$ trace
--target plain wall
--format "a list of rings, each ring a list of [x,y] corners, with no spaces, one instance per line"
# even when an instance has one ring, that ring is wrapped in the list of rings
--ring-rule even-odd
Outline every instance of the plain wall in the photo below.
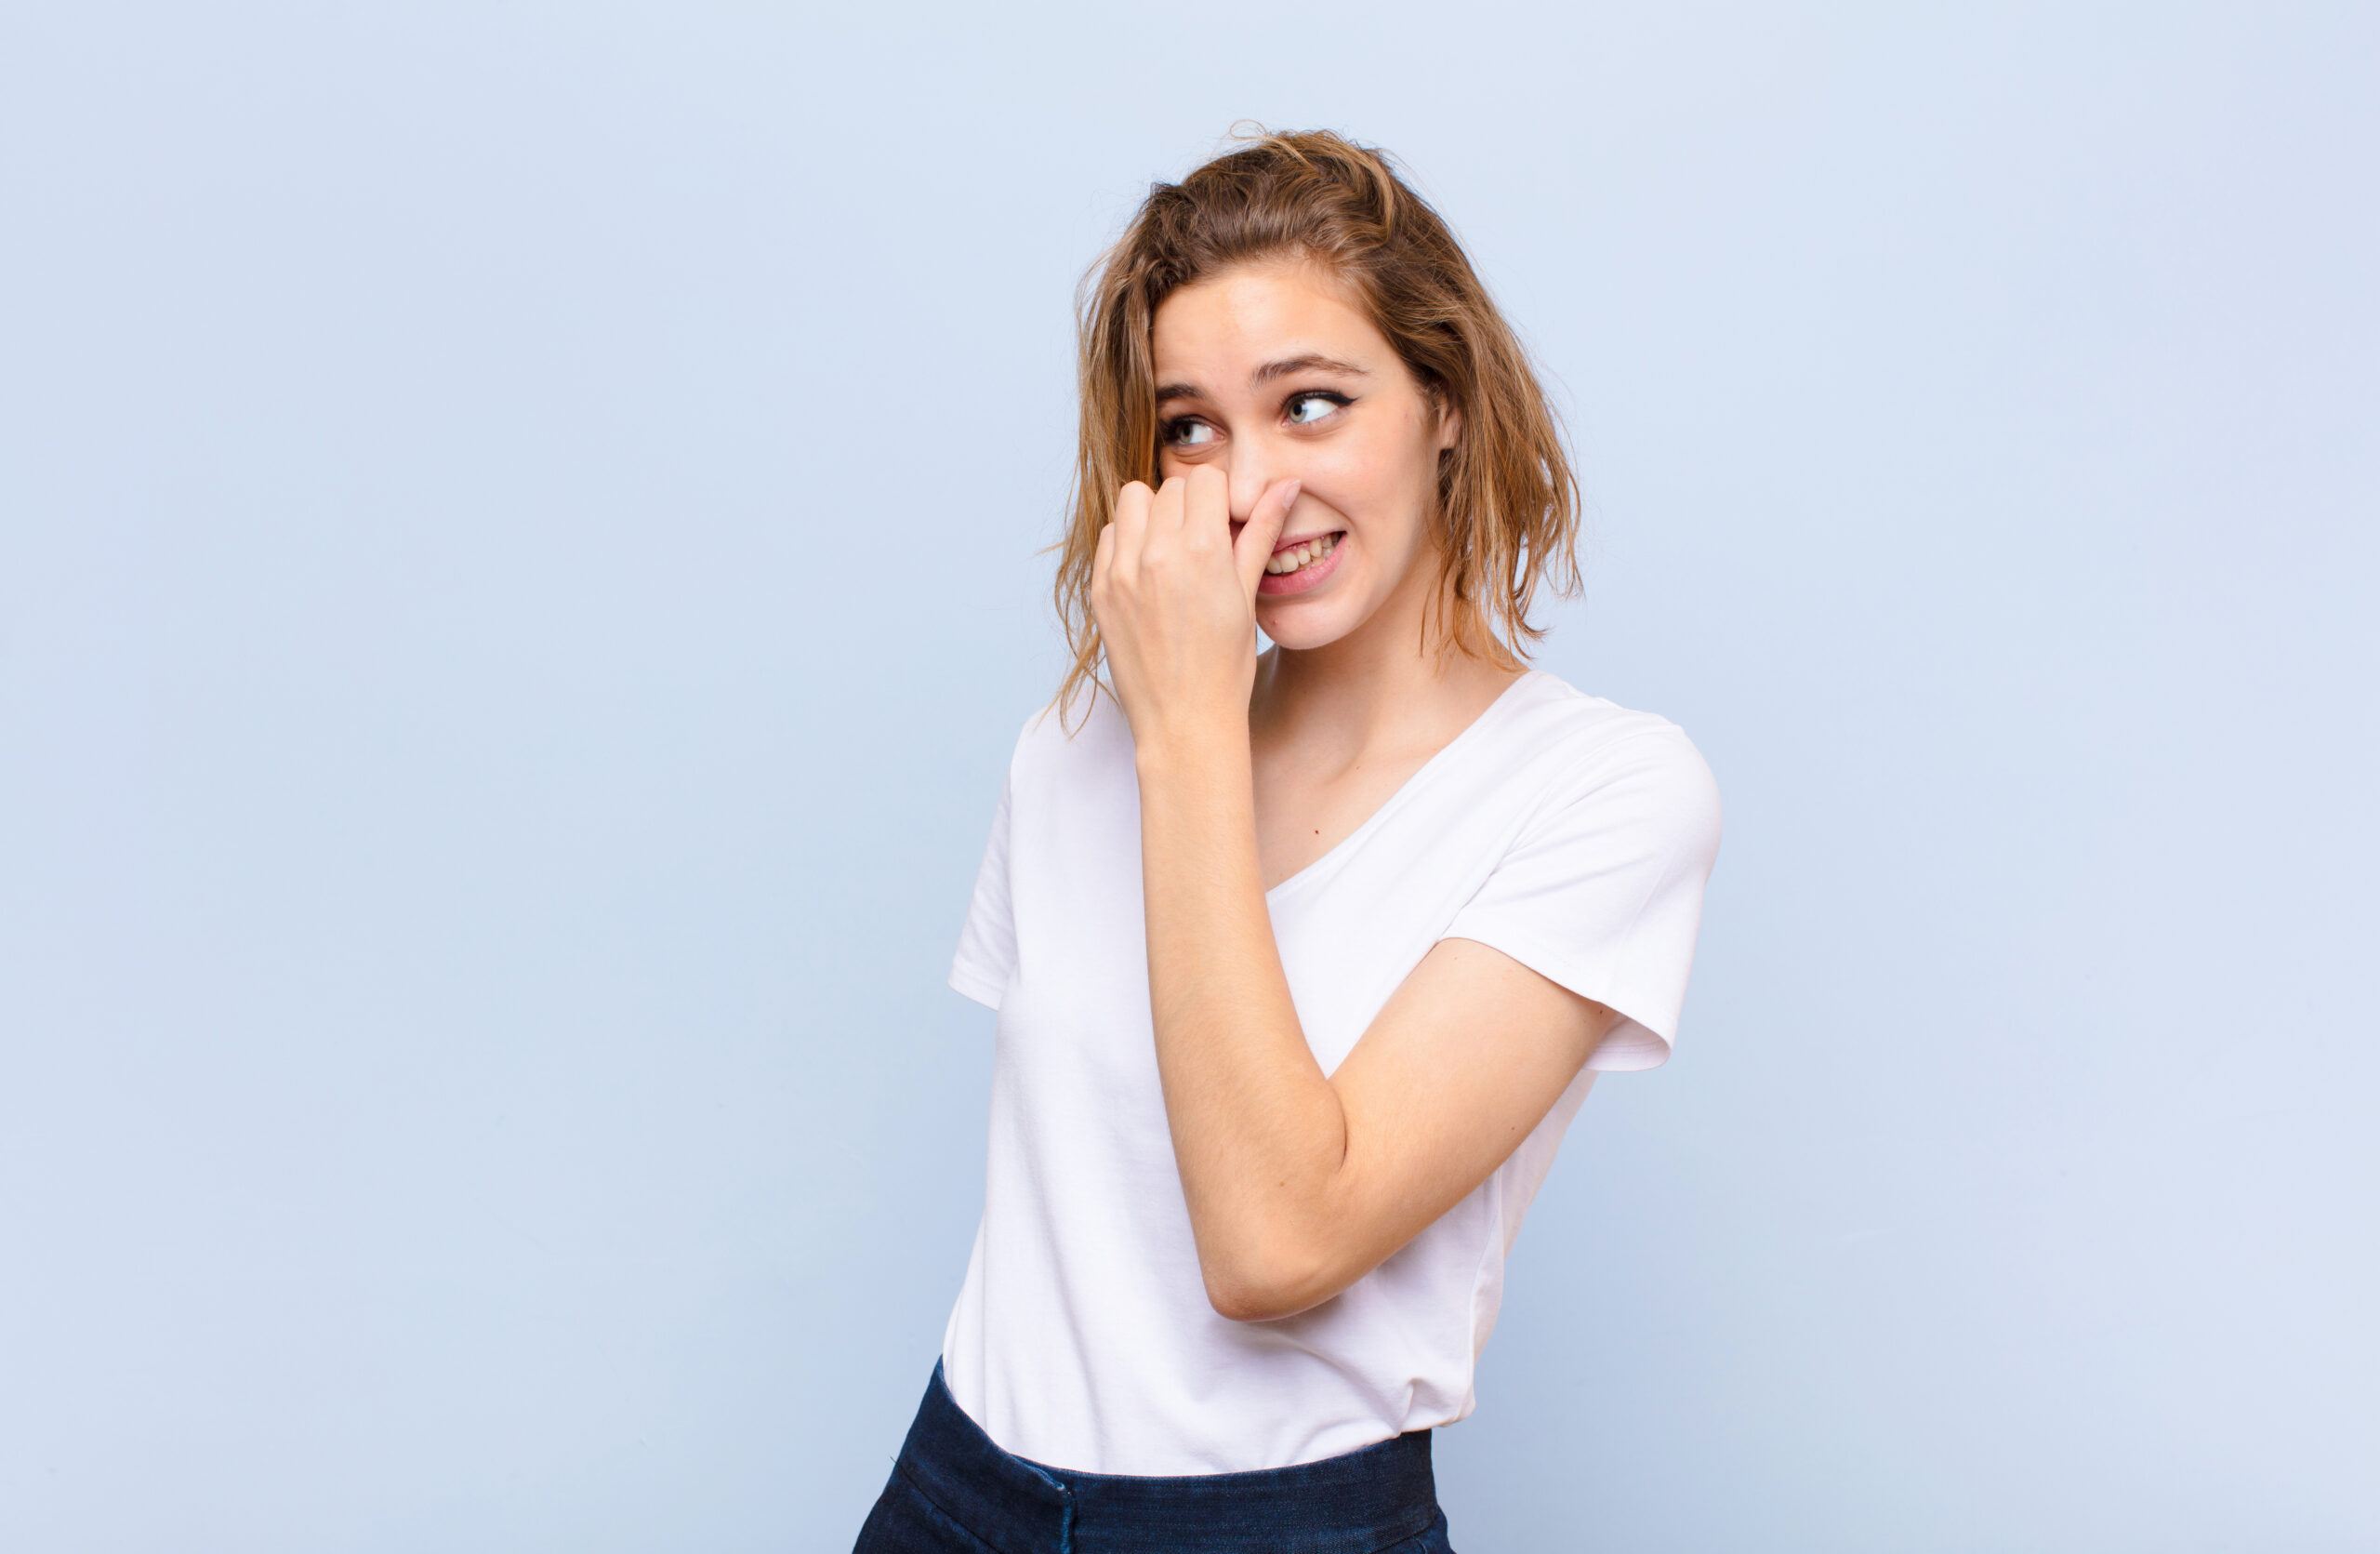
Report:
[[[1013,732],[1056,681],[1046,559],[1071,457],[1070,290],[1149,180],[1194,166],[1236,119],[1336,127],[1397,152],[1463,236],[1566,406],[1592,503],[1589,581],[1540,660],[1580,687],[1681,722],[1719,774],[1728,822],[1676,1059],[1597,1086],[1520,1243],[1474,1416],[1437,1441],[1457,1547],[1494,1550],[2344,1550],[2380,1547],[2380,1149],[2374,1146],[2374,517],[2380,517],[2380,13],[2366,6],[850,7],[17,5],[0,13],[0,1547],[25,1551],[843,1549],[925,1383],[979,1211],[991,1017],[942,986]]]

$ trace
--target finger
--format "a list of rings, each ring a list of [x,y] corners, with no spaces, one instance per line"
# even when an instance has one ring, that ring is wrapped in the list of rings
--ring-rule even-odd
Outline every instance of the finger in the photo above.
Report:
[[[1274,483],[1261,497],[1235,542],[1234,554],[1243,586],[1251,602],[1255,598],[1260,580],[1302,490],[1302,481],[1293,478]]]
[[[1135,565],[1146,535],[1154,494],[1146,484],[1135,480],[1120,488],[1107,525],[1102,531],[1102,543],[1111,543],[1110,573],[1119,570],[1128,572]]]
[[[1112,521],[1102,525],[1096,540],[1091,564],[1090,591],[1095,615],[1098,602],[1103,597],[1113,564],[1117,525]]]
[[[1150,534],[1172,535],[1178,533],[1183,524],[1188,483],[1185,477],[1179,475],[1165,479],[1149,506],[1147,522]]]
[[[1216,542],[1228,551],[1232,540],[1229,478],[1220,469],[1201,465],[1189,472],[1184,494],[1183,526],[1186,539],[1199,546]]]
[[[1149,485],[1136,479],[1120,487],[1111,511],[1111,520],[1130,529],[1144,525],[1149,513],[1154,495]]]

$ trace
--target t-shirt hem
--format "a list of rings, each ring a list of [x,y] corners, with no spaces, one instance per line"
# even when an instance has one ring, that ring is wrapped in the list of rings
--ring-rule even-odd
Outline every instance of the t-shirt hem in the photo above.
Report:
[[[1619,1018],[1589,1056],[1584,1068],[1598,1072],[1641,1071],[1663,1066],[1673,1054],[1672,1016],[1646,1009],[1633,996],[1618,990],[1613,976],[1594,968],[1576,965],[1558,950],[1506,929],[1477,931],[1458,927],[1441,936],[1467,938],[1499,950],[1571,991],[1611,1009]]]
[[[952,989],[972,1001],[996,1010],[999,1008],[1005,990],[1004,980],[995,978],[979,969],[962,962],[955,963],[947,981]]]

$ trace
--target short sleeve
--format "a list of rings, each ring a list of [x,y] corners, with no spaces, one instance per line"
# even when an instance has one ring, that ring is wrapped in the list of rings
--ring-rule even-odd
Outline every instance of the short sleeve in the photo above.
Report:
[[[948,980],[951,987],[967,997],[995,1009],[999,1006],[1015,965],[1016,949],[1008,866],[1012,778],[1003,787]]]
[[[1681,730],[1666,725],[1618,740],[1568,773],[1441,936],[1469,938],[1496,949],[1573,991],[1613,1009],[1620,1016],[1586,1064],[1591,1069],[1627,1070],[1656,1067],[1667,1059],[1673,1043],[1699,925],[1703,893],[1720,840],[1721,816],[1716,785],[1703,759]]]

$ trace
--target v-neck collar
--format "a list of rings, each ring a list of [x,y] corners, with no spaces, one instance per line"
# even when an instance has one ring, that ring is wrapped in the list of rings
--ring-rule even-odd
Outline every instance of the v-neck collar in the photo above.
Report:
[[[1414,794],[1426,786],[1433,774],[1444,768],[1454,754],[1514,704],[1518,690],[1545,672],[1532,667],[1524,671],[1463,728],[1428,758],[1362,822],[1329,850],[1264,893],[1268,904],[1321,875],[1327,869],[1351,852],[1380,827]]]

